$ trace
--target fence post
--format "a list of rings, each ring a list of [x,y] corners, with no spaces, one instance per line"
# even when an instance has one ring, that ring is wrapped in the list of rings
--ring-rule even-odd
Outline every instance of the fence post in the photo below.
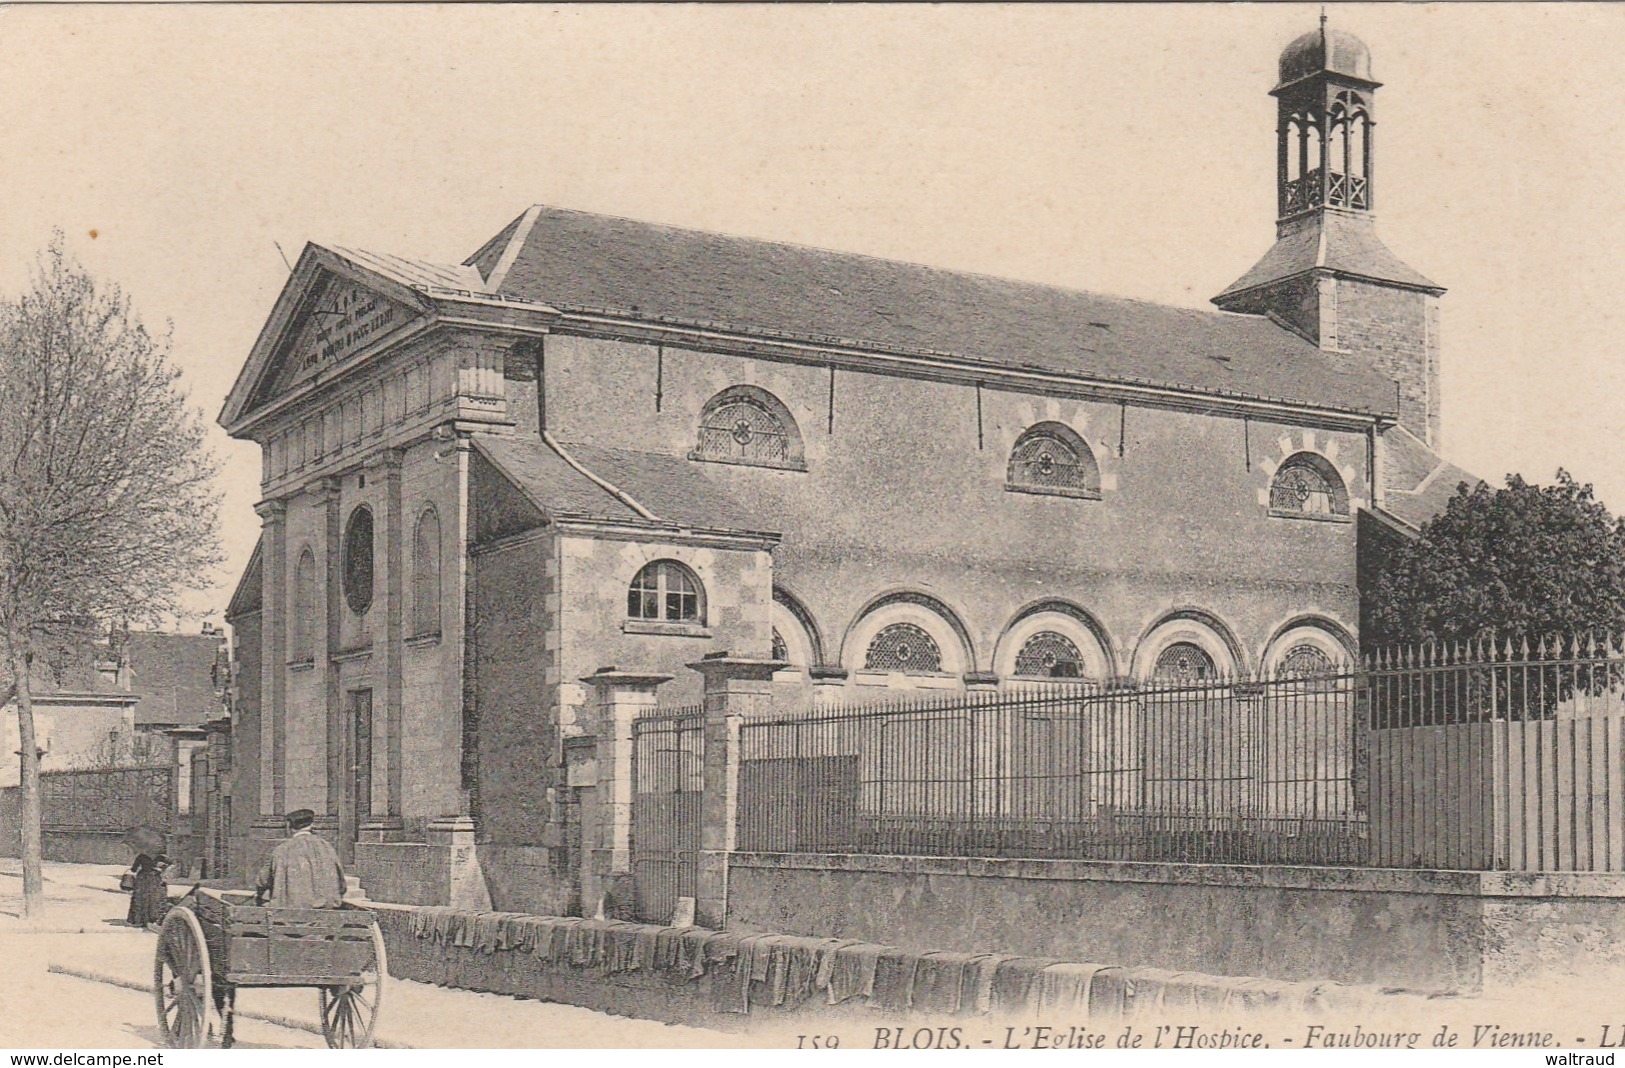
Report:
[[[729,858],[735,847],[740,721],[746,717],[771,711],[771,675],[785,665],[779,661],[731,656],[724,652],[709,655],[687,666],[701,674],[704,684],[703,792],[701,800],[700,837],[696,894],[696,923],[718,930],[726,923]]]
[[[607,890],[617,902],[632,902],[631,829],[634,784],[632,780],[633,722],[642,714],[655,710],[659,685],[671,680],[671,675],[620,671],[614,667],[604,667],[581,680],[595,687],[599,735],[606,743],[600,750],[596,791],[600,814],[598,841],[582,843],[590,852],[592,877],[586,907],[591,909],[595,900]]]

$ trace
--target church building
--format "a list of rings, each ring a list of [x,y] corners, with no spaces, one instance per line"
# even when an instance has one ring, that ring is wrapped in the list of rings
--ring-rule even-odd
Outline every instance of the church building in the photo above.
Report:
[[[582,821],[570,756],[606,730],[588,680],[607,669],[657,680],[661,706],[697,704],[702,678],[687,666],[716,653],[773,662],[773,703],[780,710],[872,701],[908,691],[992,690],[1053,680],[1249,677],[1347,666],[1359,651],[1361,554],[1418,530],[1467,475],[1440,459],[1438,285],[1401,261],[1376,234],[1375,80],[1365,45],[1325,26],[1294,41],[1279,59],[1276,243],[1205,311],[544,206],[530,207],[459,265],[311,244],[304,249],[223,409],[221,424],[262,447],[262,539],[231,603],[239,681],[233,728],[234,869],[247,870],[280,831],[280,813],[308,806],[374,897],[406,901],[493,900],[531,910],[567,910]]]

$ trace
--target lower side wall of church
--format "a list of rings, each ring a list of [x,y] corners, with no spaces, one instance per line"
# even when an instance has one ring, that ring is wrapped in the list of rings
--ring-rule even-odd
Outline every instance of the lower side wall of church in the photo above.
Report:
[[[461,698],[457,651],[452,645],[454,638],[448,634],[429,640],[419,639],[405,644],[402,660],[401,746],[403,763],[401,808],[405,832],[410,841],[423,842],[427,822],[458,811],[461,749],[459,705]]]
[[[477,788],[480,866],[493,906],[499,910],[565,912],[571,901],[572,872],[564,845],[562,787],[557,769],[558,735],[555,715],[556,661],[554,540],[548,535],[540,535],[478,554],[474,559],[475,614],[473,658],[479,742]]]
[[[538,846],[521,846],[486,843],[479,847],[480,867],[493,909],[543,915],[580,915],[580,895],[567,867],[566,856],[560,849]]]

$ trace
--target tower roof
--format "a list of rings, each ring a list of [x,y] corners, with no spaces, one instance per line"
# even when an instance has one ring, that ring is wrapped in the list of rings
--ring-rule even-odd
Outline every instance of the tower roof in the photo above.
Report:
[[[1370,51],[1363,41],[1348,32],[1322,26],[1293,40],[1282,52],[1279,61],[1279,89],[1322,72],[1331,72],[1375,84],[1371,71]]]

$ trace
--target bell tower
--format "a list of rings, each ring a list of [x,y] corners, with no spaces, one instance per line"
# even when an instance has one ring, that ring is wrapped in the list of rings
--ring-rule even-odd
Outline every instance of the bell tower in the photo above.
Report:
[[[1375,90],[1381,85],[1370,77],[1370,55],[1364,44],[1349,34],[1327,29],[1323,19],[1321,28],[1294,41],[1280,59],[1280,82],[1271,93],[1278,100],[1278,222],[1326,207],[1366,213],[1373,209],[1372,168],[1372,140]]]
[[[1270,93],[1277,99],[1277,238],[1274,246],[1245,274],[1212,300],[1223,311],[1267,315],[1326,350],[1359,358],[1396,383],[1395,403],[1400,423],[1437,452],[1439,443],[1437,303],[1445,290],[1399,260],[1378,237],[1375,226],[1375,94],[1381,84],[1372,78],[1369,48],[1353,35],[1327,27],[1324,15],[1318,28],[1297,38],[1280,54],[1278,83]]]

